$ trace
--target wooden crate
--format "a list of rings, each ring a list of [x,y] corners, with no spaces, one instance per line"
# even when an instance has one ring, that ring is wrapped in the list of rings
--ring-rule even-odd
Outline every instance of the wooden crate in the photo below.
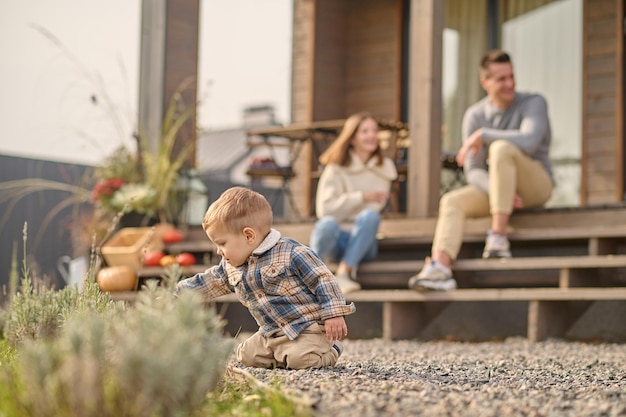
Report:
[[[159,234],[155,232],[155,229],[148,227],[130,227],[120,229],[102,248],[102,254],[106,263],[111,266],[118,265],[126,265],[137,269],[142,267],[142,257],[145,252],[163,250],[164,246],[163,242]]]

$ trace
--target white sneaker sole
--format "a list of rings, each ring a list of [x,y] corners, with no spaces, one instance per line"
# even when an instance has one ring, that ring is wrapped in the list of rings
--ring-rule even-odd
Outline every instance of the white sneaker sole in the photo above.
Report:
[[[512,256],[510,250],[492,250],[488,251],[484,251],[482,256],[484,258],[482,259],[501,258],[511,258]]]
[[[356,291],[361,290],[361,285],[355,282],[354,283],[344,284],[340,283],[339,285],[341,290],[344,294]]]
[[[437,280],[421,279],[411,283],[410,288],[417,291],[448,291],[453,290],[457,288],[457,282],[452,278],[444,280]]]

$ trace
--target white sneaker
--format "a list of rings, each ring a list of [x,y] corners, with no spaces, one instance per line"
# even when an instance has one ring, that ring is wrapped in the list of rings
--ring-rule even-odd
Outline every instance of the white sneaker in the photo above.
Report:
[[[429,258],[426,258],[425,264],[420,272],[409,279],[408,287],[417,291],[447,291],[457,289],[457,284],[452,275],[437,267],[434,261]]]
[[[490,258],[511,258],[510,244],[509,241],[505,235],[493,234],[490,230],[487,235],[486,241],[482,257],[485,259]]]
[[[355,291],[361,290],[361,285],[357,282],[351,279],[350,275],[347,273],[340,273],[335,275],[340,288],[344,294]]]

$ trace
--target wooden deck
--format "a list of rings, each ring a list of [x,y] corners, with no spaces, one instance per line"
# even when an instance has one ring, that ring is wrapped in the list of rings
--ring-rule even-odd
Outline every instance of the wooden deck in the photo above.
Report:
[[[556,210],[516,213],[512,218],[509,236],[514,257],[506,260],[479,259],[489,219],[467,220],[464,242],[460,257],[453,265],[453,272],[460,286],[456,291],[420,293],[407,288],[408,278],[423,267],[424,258],[429,252],[436,219],[417,219],[385,218],[381,226],[379,259],[362,264],[357,273],[363,290],[347,294],[347,300],[357,303],[357,314],[351,319],[360,325],[371,319],[359,312],[368,310],[368,305],[380,305],[381,336],[387,339],[419,338],[424,330],[453,305],[474,303],[505,306],[511,303],[524,305],[525,336],[532,340],[541,340],[551,337],[565,337],[568,331],[594,303],[609,301],[626,302],[626,209],[621,207],[605,207],[593,209]],[[183,276],[189,276],[203,271],[218,260],[213,246],[200,229],[189,232],[187,241],[168,247],[172,253],[190,251],[202,256],[207,261],[203,264],[183,268]],[[314,221],[278,224],[276,228],[284,235],[306,243]],[[160,276],[164,271],[160,268],[144,268],[138,271],[142,280]],[[463,318],[478,328],[488,326],[477,317],[474,323],[469,316]],[[220,304],[229,304],[237,300],[233,295],[215,300]],[[132,299],[134,294],[115,294],[118,299]]]

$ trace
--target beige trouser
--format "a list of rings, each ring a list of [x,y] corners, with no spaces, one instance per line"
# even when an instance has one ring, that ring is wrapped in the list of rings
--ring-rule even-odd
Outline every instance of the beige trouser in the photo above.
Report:
[[[273,337],[265,337],[257,332],[238,346],[236,352],[237,360],[246,366],[268,368],[274,367],[292,369],[318,368],[332,366],[338,361],[338,352],[332,347],[334,343],[328,341],[321,325],[314,324],[309,327],[294,340],[290,340],[281,332]]]
[[[516,147],[508,142],[501,140],[492,143],[489,147],[489,196],[482,190],[472,185],[468,185],[444,194],[441,198],[437,223],[433,242],[432,251],[445,251],[453,260],[457,257],[462,243],[465,218],[483,217],[492,214],[508,214],[512,212],[514,199],[516,192],[522,199],[525,207],[542,206],[551,196],[553,184],[550,177],[539,161],[531,159]]]

